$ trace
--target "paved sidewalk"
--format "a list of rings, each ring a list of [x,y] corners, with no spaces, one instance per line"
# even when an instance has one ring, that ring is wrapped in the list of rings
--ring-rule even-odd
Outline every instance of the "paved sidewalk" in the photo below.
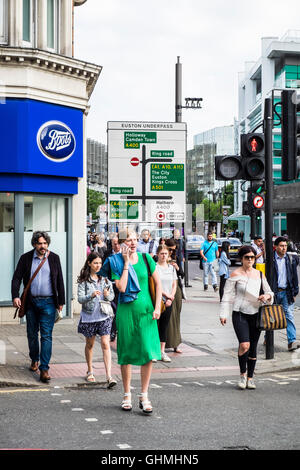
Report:
[[[169,364],[158,361],[153,368],[153,379],[162,377],[169,379],[223,375],[228,376],[238,374],[237,351],[237,341],[230,320],[224,328],[218,320],[219,296],[210,286],[208,291],[204,292],[202,282],[198,280],[191,280],[192,287],[186,288],[188,300],[183,302],[181,321],[182,342],[181,347],[183,354],[177,354],[172,351],[167,351],[172,360]],[[91,386],[85,382],[84,377],[87,369],[84,352],[85,338],[77,333],[78,315],[72,319],[65,319],[55,325],[53,337],[53,352],[49,372],[52,378],[49,386],[54,387],[79,386]],[[0,325],[0,387],[15,386],[21,387],[46,386],[39,381],[39,373],[30,373],[26,329],[26,325]],[[300,368],[300,349],[292,353],[287,351],[286,330],[275,331],[275,357],[271,360],[266,360],[262,334],[259,343],[256,374],[270,373]],[[94,373],[99,387],[105,387],[105,373],[100,345],[97,340],[94,351]],[[120,368],[117,363],[116,344],[112,343],[112,374],[121,381]],[[295,319],[299,339],[300,337],[300,310],[298,306],[295,310]],[[133,367],[133,379],[139,379],[140,367]]]

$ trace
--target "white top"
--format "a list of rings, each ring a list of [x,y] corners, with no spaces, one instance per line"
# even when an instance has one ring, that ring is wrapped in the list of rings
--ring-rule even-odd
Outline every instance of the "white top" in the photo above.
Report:
[[[165,268],[161,266],[157,263],[156,268],[160,278],[162,286],[162,291],[168,294],[171,294],[172,290],[173,281],[176,280],[177,282],[177,274],[175,268],[170,264]]]
[[[257,300],[260,295],[261,278],[254,279],[243,275],[237,275],[226,280],[223,297],[221,303],[220,318],[227,318],[232,311],[238,311],[247,314],[254,314],[258,312],[259,308],[263,303]],[[272,306],[274,299],[274,295],[264,275],[262,280],[264,294],[271,295],[271,299],[265,303]]]

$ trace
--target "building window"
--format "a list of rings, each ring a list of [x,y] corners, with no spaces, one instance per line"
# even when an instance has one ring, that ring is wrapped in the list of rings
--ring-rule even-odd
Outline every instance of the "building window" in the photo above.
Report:
[[[8,17],[7,12],[7,0],[0,0],[0,44],[7,44],[8,40],[7,31],[7,22]]]
[[[36,47],[36,31],[37,17],[36,19],[37,11],[37,0],[23,0],[23,42],[24,46],[31,47]]]
[[[59,0],[47,0],[47,45],[48,49],[58,52],[59,50],[59,31],[60,9],[60,4]]]
[[[1,293],[0,301],[11,301],[11,281],[14,270],[14,198],[14,194],[10,193],[0,193],[0,239],[1,261],[0,279]]]

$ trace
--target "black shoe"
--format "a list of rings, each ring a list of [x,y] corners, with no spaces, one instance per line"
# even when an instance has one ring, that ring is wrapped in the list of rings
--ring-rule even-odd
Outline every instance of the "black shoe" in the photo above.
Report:
[[[204,285],[204,291],[208,290],[208,285]]]
[[[213,286],[215,292],[219,291],[218,290],[218,286],[216,285]]]

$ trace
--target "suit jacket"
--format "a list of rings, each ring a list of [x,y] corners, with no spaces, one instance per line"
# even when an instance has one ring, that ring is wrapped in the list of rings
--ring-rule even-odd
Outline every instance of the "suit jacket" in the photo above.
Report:
[[[297,269],[297,263],[295,258],[290,259],[289,255],[286,255],[285,261],[286,265],[287,279],[287,296],[289,304],[294,303],[294,297],[298,296],[299,290],[298,278]],[[273,265],[274,269],[273,282],[272,289],[275,294],[275,296],[278,291],[278,269],[276,260],[274,251],[273,260]]]
[[[48,258],[52,288],[55,305],[57,307],[65,304],[65,291],[63,278],[60,260],[58,255],[51,251]],[[31,277],[31,268],[33,256],[35,250],[31,250],[20,257],[19,261],[13,276],[11,287],[12,299],[21,297],[19,292],[22,281],[23,281],[24,288],[27,285]],[[25,310],[31,298],[30,288],[27,296]]]

